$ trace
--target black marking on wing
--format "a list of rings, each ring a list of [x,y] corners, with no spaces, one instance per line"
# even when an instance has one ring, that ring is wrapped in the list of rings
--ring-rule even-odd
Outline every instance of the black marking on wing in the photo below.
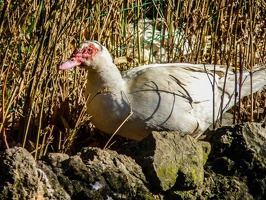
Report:
[[[169,120],[172,114],[174,109],[174,105],[176,100],[176,97],[173,93],[173,99],[174,97],[172,104],[172,108],[168,116],[159,126],[161,126],[166,122],[168,121],[168,118]]]
[[[157,84],[153,81],[150,83],[153,83],[156,89],[157,90],[152,90],[155,91],[157,93],[159,101],[158,99],[158,102],[157,107],[155,109],[151,115],[151,116],[146,119],[146,120],[150,120],[155,113],[156,113],[159,108],[161,100],[160,90],[159,89]]]
[[[189,93],[183,85],[180,80],[172,75],[169,76],[173,78],[171,79],[174,79],[177,84],[183,89],[184,93],[182,91],[178,91],[182,94],[184,94],[179,96],[182,97],[188,100],[188,101],[192,108],[194,107],[192,106],[193,100]]]

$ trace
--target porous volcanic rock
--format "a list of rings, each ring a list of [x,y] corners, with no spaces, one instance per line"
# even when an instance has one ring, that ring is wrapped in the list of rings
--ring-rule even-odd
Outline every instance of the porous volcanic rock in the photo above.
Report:
[[[240,125],[223,127],[208,133],[204,141],[198,141],[189,136],[174,132],[154,132],[140,142],[130,142],[123,145],[119,151],[107,150],[90,147],[83,148],[81,152],[73,156],[60,153],[49,153],[41,159],[36,161],[28,151],[20,147],[15,147],[8,149],[0,155],[0,199],[109,199],[187,199],[266,199],[266,149],[266,132],[264,124],[256,123],[248,123]]]

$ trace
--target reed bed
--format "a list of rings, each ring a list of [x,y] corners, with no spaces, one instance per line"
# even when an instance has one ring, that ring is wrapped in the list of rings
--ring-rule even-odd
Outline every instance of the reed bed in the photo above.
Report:
[[[87,97],[83,96],[86,79],[86,72],[82,69],[76,69],[70,72],[57,71],[58,66],[69,57],[77,44],[86,39],[99,41],[109,49],[121,71],[143,64],[166,62],[184,62],[221,64],[235,68],[236,73],[265,63],[266,56],[265,31],[266,5],[263,1],[227,0],[206,0],[202,1],[192,0],[142,0],[90,1],[82,0],[78,1],[70,0],[30,0],[26,1],[14,0],[0,1],[0,114],[0,146],[2,150],[11,146],[18,145],[25,147],[33,153],[36,159],[44,155],[48,152],[76,152],[83,144],[79,142],[86,137],[90,138],[91,144],[96,146],[100,144],[94,138],[94,130],[85,111],[85,102]],[[260,92],[252,96],[244,99],[233,110],[236,122],[249,121],[260,121],[265,120],[265,92]]]

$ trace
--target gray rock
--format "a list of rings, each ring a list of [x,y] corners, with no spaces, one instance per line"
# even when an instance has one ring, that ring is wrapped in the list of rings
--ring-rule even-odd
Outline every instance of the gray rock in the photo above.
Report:
[[[210,146],[206,143],[197,141],[188,135],[183,136],[177,132],[153,132],[141,142],[136,142],[123,146],[121,152],[122,152],[134,158],[138,164],[142,166],[143,171],[150,183],[150,188],[155,192],[166,191],[172,189],[192,189],[200,186],[203,184],[204,174],[204,165],[206,161],[207,155],[210,151]]]
[[[208,170],[224,176],[225,177],[238,177],[248,188],[248,193],[256,199],[266,199],[266,175],[266,133],[265,124],[255,123],[246,123],[242,125],[237,125],[229,127],[223,127],[217,130],[212,132],[207,136],[206,140],[212,144],[212,148],[206,168]]]
[[[109,190],[114,194],[108,196],[117,196],[121,197],[128,199],[133,198],[142,199],[146,199],[149,197],[153,197],[146,186],[146,180],[140,166],[131,158],[127,156],[118,154],[117,152],[109,150],[102,150],[98,148],[84,148],[82,151],[80,156],[84,163],[86,163],[86,166],[90,168],[95,178],[96,177],[101,177],[101,179],[95,180],[94,184],[98,184],[102,185],[103,189],[108,186]]]
[[[46,173],[42,169],[38,167],[34,159],[29,152],[22,148],[18,147],[7,149],[5,153],[1,156],[0,161],[0,167],[1,171],[0,176],[0,199],[56,199],[70,199],[70,197],[65,191],[60,188],[53,187],[57,184],[51,182]]]
[[[52,166],[52,170],[55,174],[62,186],[73,199],[124,199],[130,199],[134,198],[143,199],[147,199],[152,196],[147,187],[145,177],[142,172],[140,166],[137,165],[134,160],[129,157],[123,155],[119,155],[117,152],[109,150],[102,150],[98,148],[92,148],[88,147],[83,149],[79,155],[68,157],[63,154],[49,154],[43,159],[48,165]]]

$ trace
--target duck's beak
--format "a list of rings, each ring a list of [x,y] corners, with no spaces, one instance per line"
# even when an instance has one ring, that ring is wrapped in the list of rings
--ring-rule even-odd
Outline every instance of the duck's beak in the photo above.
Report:
[[[81,62],[76,59],[78,58],[74,57],[71,57],[71,58],[59,66],[59,69],[62,70],[66,70],[71,69],[77,66],[80,66],[81,64]]]

